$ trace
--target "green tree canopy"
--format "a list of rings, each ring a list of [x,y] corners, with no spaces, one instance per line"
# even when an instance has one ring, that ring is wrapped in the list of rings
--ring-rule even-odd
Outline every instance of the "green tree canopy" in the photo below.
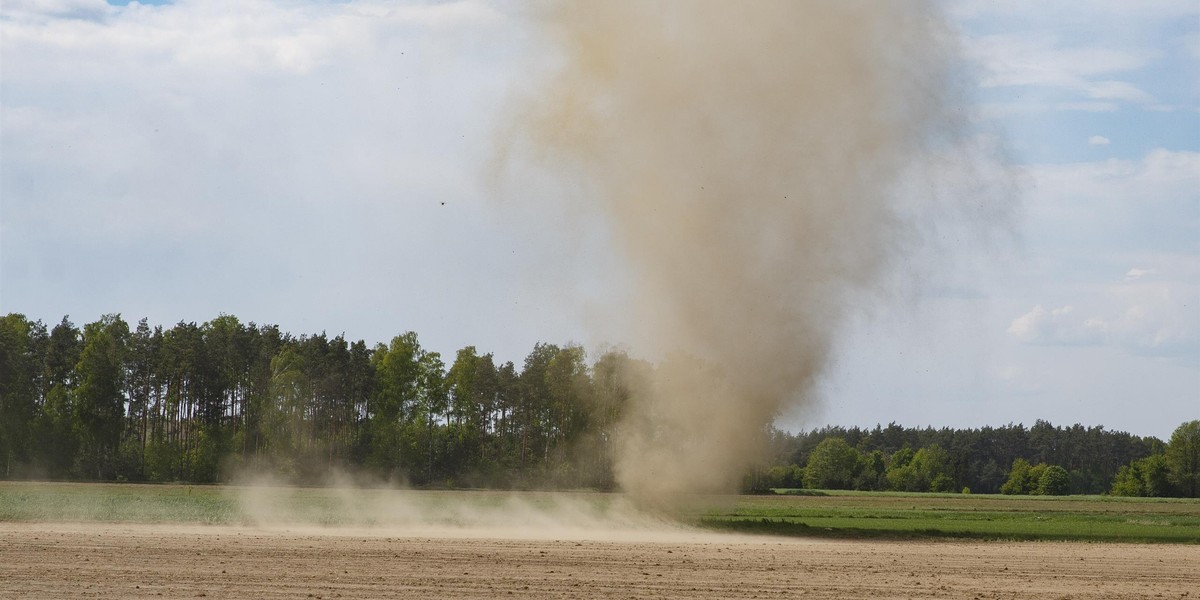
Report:
[[[85,327],[81,354],[75,370],[79,375],[79,385],[75,392],[73,406],[76,419],[86,451],[84,455],[98,479],[105,478],[104,468],[116,453],[123,427],[125,372],[124,367],[126,343],[129,337],[129,326],[117,315],[106,315],[100,320]]]
[[[1002,494],[1016,495],[1027,494],[1032,492],[1031,466],[1028,461],[1022,458],[1014,459],[1008,478],[1002,486],[1000,490]]]
[[[133,333],[119,315],[107,315],[79,330],[66,317],[51,330],[16,313],[0,318],[0,476],[210,482],[224,480],[240,469],[268,470],[296,482],[318,482],[337,468],[368,469],[378,475],[431,485],[613,487],[619,428],[634,425],[645,439],[661,439],[675,427],[674,415],[645,415],[637,401],[671,365],[688,365],[675,375],[686,394],[723,393],[688,373],[722,367],[675,356],[658,365],[610,351],[590,365],[581,346],[538,343],[521,364],[502,363],[470,346],[458,352],[452,366],[422,347],[412,331],[375,346],[323,333],[294,336],[272,325],[257,326],[223,314],[206,323],[181,322],[167,329],[141,320]],[[1065,470],[1070,493],[1196,494],[1197,422],[1185,423],[1168,443],[1096,427],[1057,427],[1040,420],[1031,429],[1019,424],[963,430],[902,427],[894,423],[869,429],[830,427],[799,434],[766,428],[756,433],[777,462],[756,465],[747,482],[844,488],[953,491],[965,485],[978,492],[1036,493],[1062,493]]]
[[[29,461],[30,431],[38,406],[37,383],[39,379],[40,356],[38,356],[39,338],[46,336],[41,322],[30,322],[21,314],[11,314],[0,318],[0,474],[6,477],[11,476],[14,463]]]
[[[1182,496],[1194,498],[1200,496],[1200,420],[1193,420],[1180,425],[1173,433],[1167,445],[1164,457],[1170,480]]]
[[[1055,496],[1068,495],[1070,488],[1070,476],[1066,469],[1056,465],[1049,465],[1044,470],[1038,480],[1037,495],[1050,495]]]
[[[907,463],[900,465],[895,465],[888,471],[887,476],[892,489],[903,491],[928,491],[949,492],[955,489],[954,481],[947,472],[948,468],[948,453],[937,444],[934,444],[916,451]]]
[[[862,466],[862,459],[858,451],[840,437],[831,437],[825,439],[814,449],[804,470],[805,487],[824,489],[847,489],[851,487]]]
[[[1114,481],[1111,491],[1112,495],[1125,496],[1163,497],[1172,495],[1174,491],[1169,478],[1169,470],[1164,455],[1156,454],[1133,461],[1128,465],[1120,467]]]

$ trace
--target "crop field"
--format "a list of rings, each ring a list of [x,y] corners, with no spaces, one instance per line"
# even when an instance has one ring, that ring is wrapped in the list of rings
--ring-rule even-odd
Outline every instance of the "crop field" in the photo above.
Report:
[[[620,496],[611,494],[472,491],[417,491],[413,490],[219,486],[46,483],[0,483],[0,521],[170,523],[229,525],[405,526],[427,525],[466,526],[543,517],[567,523],[636,525],[653,517],[634,514]],[[1107,541],[1200,543],[1200,500],[1089,496],[1057,497],[817,491],[753,496],[714,496],[691,498],[671,514],[656,516],[700,528],[807,537],[856,538]]]
[[[0,497],[0,597],[401,598],[405,597],[662,598],[796,597],[1089,598],[1195,598],[1200,585],[1200,503],[1083,497],[1061,498],[811,492],[794,495],[708,497],[692,499],[672,515],[636,512],[618,495],[218,486],[2,483]]]
[[[839,538],[960,538],[994,540],[1053,540],[1200,543],[1200,501],[1191,499],[1125,498],[1098,496],[1078,496],[1074,497],[840,492],[829,491],[790,495],[742,496],[730,509],[709,511],[700,518],[704,526],[752,532]]]

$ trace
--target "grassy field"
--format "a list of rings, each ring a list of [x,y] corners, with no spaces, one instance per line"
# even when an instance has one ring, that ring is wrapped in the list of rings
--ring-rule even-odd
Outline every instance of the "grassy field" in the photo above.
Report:
[[[601,519],[619,496],[586,492],[549,493],[541,492],[403,490],[384,488],[333,488],[313,487],[162,484],[0,482],[0,521],[174,523],[226,525],[249,524],[294,524],[332,526],[399,526],[421,524],[464,526],[519,516],[564,520],[571,517]]]
[[[1058,497],[822,491],[783,495],[743,496],[730,508],[706,511],[698,517],[705,526],[747,532],[843,538],[960,538],[1018,540],[1065,540],[1200,543],[1200,499],[1119,498],[1104,496],[1078,496]]]
[[[694,498],[677,516],[681,521],[707,528],[753,533],[817,537],[899,539],[957,538],[1009,540],[1062,540],[1200,543],[1200,500],[1127,498],[1096,496],[1034,497],[809,491],[791,494]],[[504,520],[518,508],[530,526],[536,526],[538,512],[561,519],[590,518],[602,526],[610,508],[622,501],[619,495],[587,493],[401,491],[381,489],[251,488],[219,486],[0,482],[0,521],[84,521],[162,523],[239,524],[262,522],[266,515],[288,522],[323,525],[399,525],[429,520],[449,524],[471,524],[464,518]]]
[[[74,521],[220,524],[233,523],[238,520],[239,509],[236,497],[217,486],[113,484],[103,483],[58,483],[0,482],[0,521]]]

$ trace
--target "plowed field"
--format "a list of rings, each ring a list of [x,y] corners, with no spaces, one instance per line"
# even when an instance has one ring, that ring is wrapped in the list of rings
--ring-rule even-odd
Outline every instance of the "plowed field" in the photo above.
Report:
[[[334,598],[917,598],[1200,598],[1200,546],[1139,544],[828,541],[678,532],[555,538],[533,531],[506,537],[460,531],[409,536],[397,531],[268,529],[250,527],[36,523],[0,523],[0,598]]]

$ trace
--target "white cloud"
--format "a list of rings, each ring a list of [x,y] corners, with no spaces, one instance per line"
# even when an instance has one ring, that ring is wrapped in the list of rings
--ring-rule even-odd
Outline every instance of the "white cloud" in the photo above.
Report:
[[[1017,102],[985,102],[980,104],[979,114],[985,119],[1002,119],[1052,111],[1100,113],[1110,113],[1121,109],[1119,104],[1112,102],[1088,101],[1064,102],[1053,102],[1025,100]],[[1146,110],[1154,110],[1149,105]]]
[[[1098,135],[1090,136],[1087,142],[1091,145],[1110,145],[1110,140],[1106,137]]]
[[[1030,167],[1027,172],[1033,184],[1026,202],[1032,240],[1042,245],[1041,251],[1064,257],[1080,256],[1092,260],[1107,257],[1117,262],[1136,262],[1130,253],[1149,251],[1196,255],[1200,227],[1200,153],[1157,149],[1138,160],[1111,160]]]
[[[1153,102],[1154,98],[1149,94],[1137,87],[1127,82],[1121,81],[1105,80],[1107,81],[1094,81],[1085,83],[1082,87],[1083,91],[1091,98],[1102,100],[1115,100],[1141,104],[1147,104]]]
[[[1132,283],[1114,286],[1107,292],[1118,306],[1123,306],[1123,310],[1106,318],[1096,318],[1096,324],[1106,335],[1110,342],[1124,347],[1133,352],[1141,354],[1168,355],[1195,353],[1200,345],[1200,287],[1162,282]]]
[[[1198,15],[1200,8],[1194,0],[1142,0],[1134,3],[1123,0],[1091,0],[1085,6],[1069,2],[1046,2],[1042,0],[955,0],[946,5],[951,14],[960,20],[989,19],[1003,17],[1050,23],[1107,21],[1116,24],[1127,23],[1131,20],[1160,19],[1173,19]]]
[[[1147,104],[1154,102],[1153,96],[1130,82],[1108,77],[1115,73],[1136,71],[1148,64],[1154,55],[1146,51],[1124,50],[1095,46],[1066,46],[1053,37],[1019,34],[995,34],[969,39],[966,43],[968,55],[985,71],[980,83],[984,88],[1035,87],[1066,92],[1079,99],[1047,105],[1062,110],[1108,110],[1105,101]]]
[[[1064,47],[1057,38],[1024,34],[995,34],[968,39],[968,55],[987,68],[988,74],[983,83],[987,86],[1051,85],[1070,87],[1085,86],[1088,77],[1136,70],[1149,62],[1150,56],[1144,51],[1125,51],[1102,47]]]
[[[1196,107],[1181,105],[1157,104],[1152,104],[1145,107],[1145,110],[1153,112],[1164,113],[1171,113],[1183,110],[1188,110],[1198,112],[1200,112],[1200,107]]]
[[[72,19],[99,19],[114,13],[118,8],[108,4],[105,0],[7,0],[0,8],[0,15],[8,22],[44,22],[49,20],[65,18]]]
[[[1154,270],[1130,269],[1123,282],[1106,286],[1095,296],[1083,299],[1094,309],[1084,314],[1071,305],[1049,310],[1040,305],[1012,320],[1007,332],[1021,342],[1040,345],[1110,345],[1120,347],[1134,354],[1151,355],[1195,355],[1200,348],[1200,285],[1186,281],[1146,281],[1142,278]]]
[[[1014,319],[1006,332],[1023,342],[1037,344],[1062,345],[1091,345],[1103,343],[1104,338],[1099,323],[1081,319],[1075,315],[1075,308],[1070,305],[1047,310],[1041,305],[1037,305],[1027,313]]]
[[[1137,160],[1111,160],[1030,167],[1027,171],[1031,185],[1026,200],[1026,249],[1035,260],[1027,277],[1032,295],[1025,295],[1027,306],[1038,303],[1034,309],[1014,313],[1007,330],[1012,338],[1033,345],[1103,345],[1140,355],[1200,356],[1200,153],[1158,149]]]
[[[278,71],[303,73],[346,56],[384,56],[383,47],[403,32],[419,29],[433,34],[494,25],[505,18],[495,7],[478,0],[409,5],[372,2],[325,4],[288,4],[263,0],[223,1],[181,1],[168,6],[149,6],[136,3],[116,8],[95,0],[60,0],[50,5],[20,5],[5,10],[3,51],[17,59],[6,62],[6,77],[25,79],[50,69],[49,78],[69,60],[87,78],[89,68],[98,76],[111,76],[115,64],[128,63],[153,76],[182,69],[200,75],[226,77],[237,71],[262,72]],[[86,10],[93,18],[64,18]]]
[[[0,242],[0,311],[17,310],[53,321],[68,313],[85,320],[111,310],[168,324],[183,318],[204,320],[221,311],[303,332],[332,326],[369,341],[414,328],[442,351],[470,342],[515,359],[546,331],[537,322],[564,330],[574,327],[565,309],[547,305],[554,294],[534,294],[518,283],[527,265],[546,255],[535,240],[516,240],[477,177],[490,157],[493,123],[510,86],[520,82],[517,58],[527,49],[522,23],[488,2],[351,3],[184,0],[164,6],[109,7],[102,2],[23,3],[0,1],[4,92],[0,109]],[[93,9],[94,19],[78,18],[80,7]],[[495,328],[486,321],[530,324]],[[543,278],[574,282],[566,275]]]
[[[1094,112],[1092,113],[1113,112],[1119,110],[1119,105],[1111,102],[1061,102],[1050,105],[1054,110],[1063,111]],[[1045,110],[1046,105],[1036,105],[1035,111]]]

